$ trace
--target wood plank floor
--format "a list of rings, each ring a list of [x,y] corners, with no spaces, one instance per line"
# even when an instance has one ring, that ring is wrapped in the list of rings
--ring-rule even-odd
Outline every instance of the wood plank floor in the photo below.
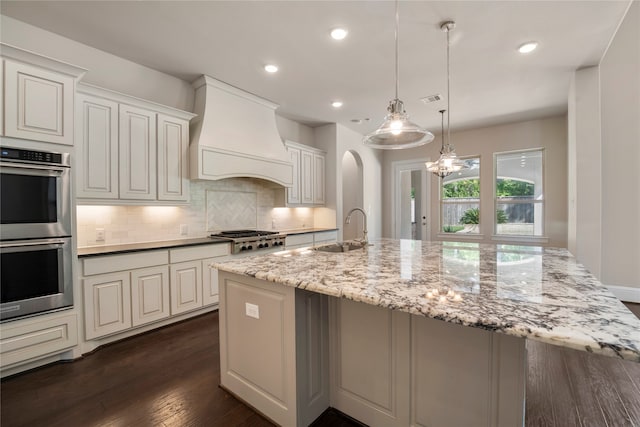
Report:
[[[36,426],[245,426],[249,427],[272,426],[268,421],[218,387],[219,379],[218,313],[211,313],[187,321],[109,345],[72,363],[60,363],[4,379],[0,384],[0,423],[1,427]],[[628,362],[530,341],[527,389],[526,427],[602,426],[640,426],[640,363]],[[359,425],[336,411],[329,411],[314,422],[315,427],[331,426],[346,427]],[[640,304],[629,306],[640,318]]]

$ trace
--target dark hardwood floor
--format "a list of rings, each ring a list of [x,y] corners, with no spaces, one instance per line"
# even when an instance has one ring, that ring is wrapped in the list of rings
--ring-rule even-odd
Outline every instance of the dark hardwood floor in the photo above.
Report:
[[[66,426],[273,426],[270,422],[218,387],[219,369],[218,313],[211,313],[187,321],[106,346],[72,363],[59,363],[4,379],[0,384],[0,423],[2,427],[25,426]],[[527,386],[526,427],[602,426],[640,426],[640,364],[528,341],[529,367]],[[347,427],[359,425],[336,411],[330,409],[314,423],[315,427],[330,426]],[[640,304],[629,306],[640,318]]]

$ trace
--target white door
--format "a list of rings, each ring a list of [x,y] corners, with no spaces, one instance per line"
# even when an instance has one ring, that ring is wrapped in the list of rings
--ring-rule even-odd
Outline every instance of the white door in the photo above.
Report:
[[[199,260],[179,263],[170,265],[170,272],[171,276],[170,280],[171,296],[171,314],[174,315],[196,309],[202,306],[202,262]]]
[[[119,139],[120,199],[156,200],[156,182],[157,178],[156,168],[157,164],[156,159],[156,116],[153,112],[139,108],[121,104],[119,112]]]
[[[430,219],[429,214],[430,178],[425,166],[425,161],[412,161],[393,162],[394,177],[393,181],[394,203],[393,209],[394,227],[394,237],[400,239],[429,240],[429,227]]]

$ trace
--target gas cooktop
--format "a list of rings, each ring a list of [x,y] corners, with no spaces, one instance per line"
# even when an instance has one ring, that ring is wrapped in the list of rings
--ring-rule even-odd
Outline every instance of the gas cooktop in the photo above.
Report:
[[[262,250],[267,249],[280,248],[284,246],[286,235],[273,231],[251,230],[230,230],[212,234],[211,238],[226,240],[232,243],[232,253],[235,254],[248,251]]]

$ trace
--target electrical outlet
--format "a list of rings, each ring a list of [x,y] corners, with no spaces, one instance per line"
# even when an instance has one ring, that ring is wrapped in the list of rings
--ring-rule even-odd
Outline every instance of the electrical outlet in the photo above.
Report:
[[[188,236],[188,225],[186,224],[180,224],[180,235],[186,236],[187,234]]]
[[[96,239],[95,237],[96,242],[106,241],[105,240],[105,232],[104,228],[96,228]]]
[[[245,303],[245,312],[246,316],[251,317],[257,319],[259,319],[259,306],[254,304],[249,303]]]

